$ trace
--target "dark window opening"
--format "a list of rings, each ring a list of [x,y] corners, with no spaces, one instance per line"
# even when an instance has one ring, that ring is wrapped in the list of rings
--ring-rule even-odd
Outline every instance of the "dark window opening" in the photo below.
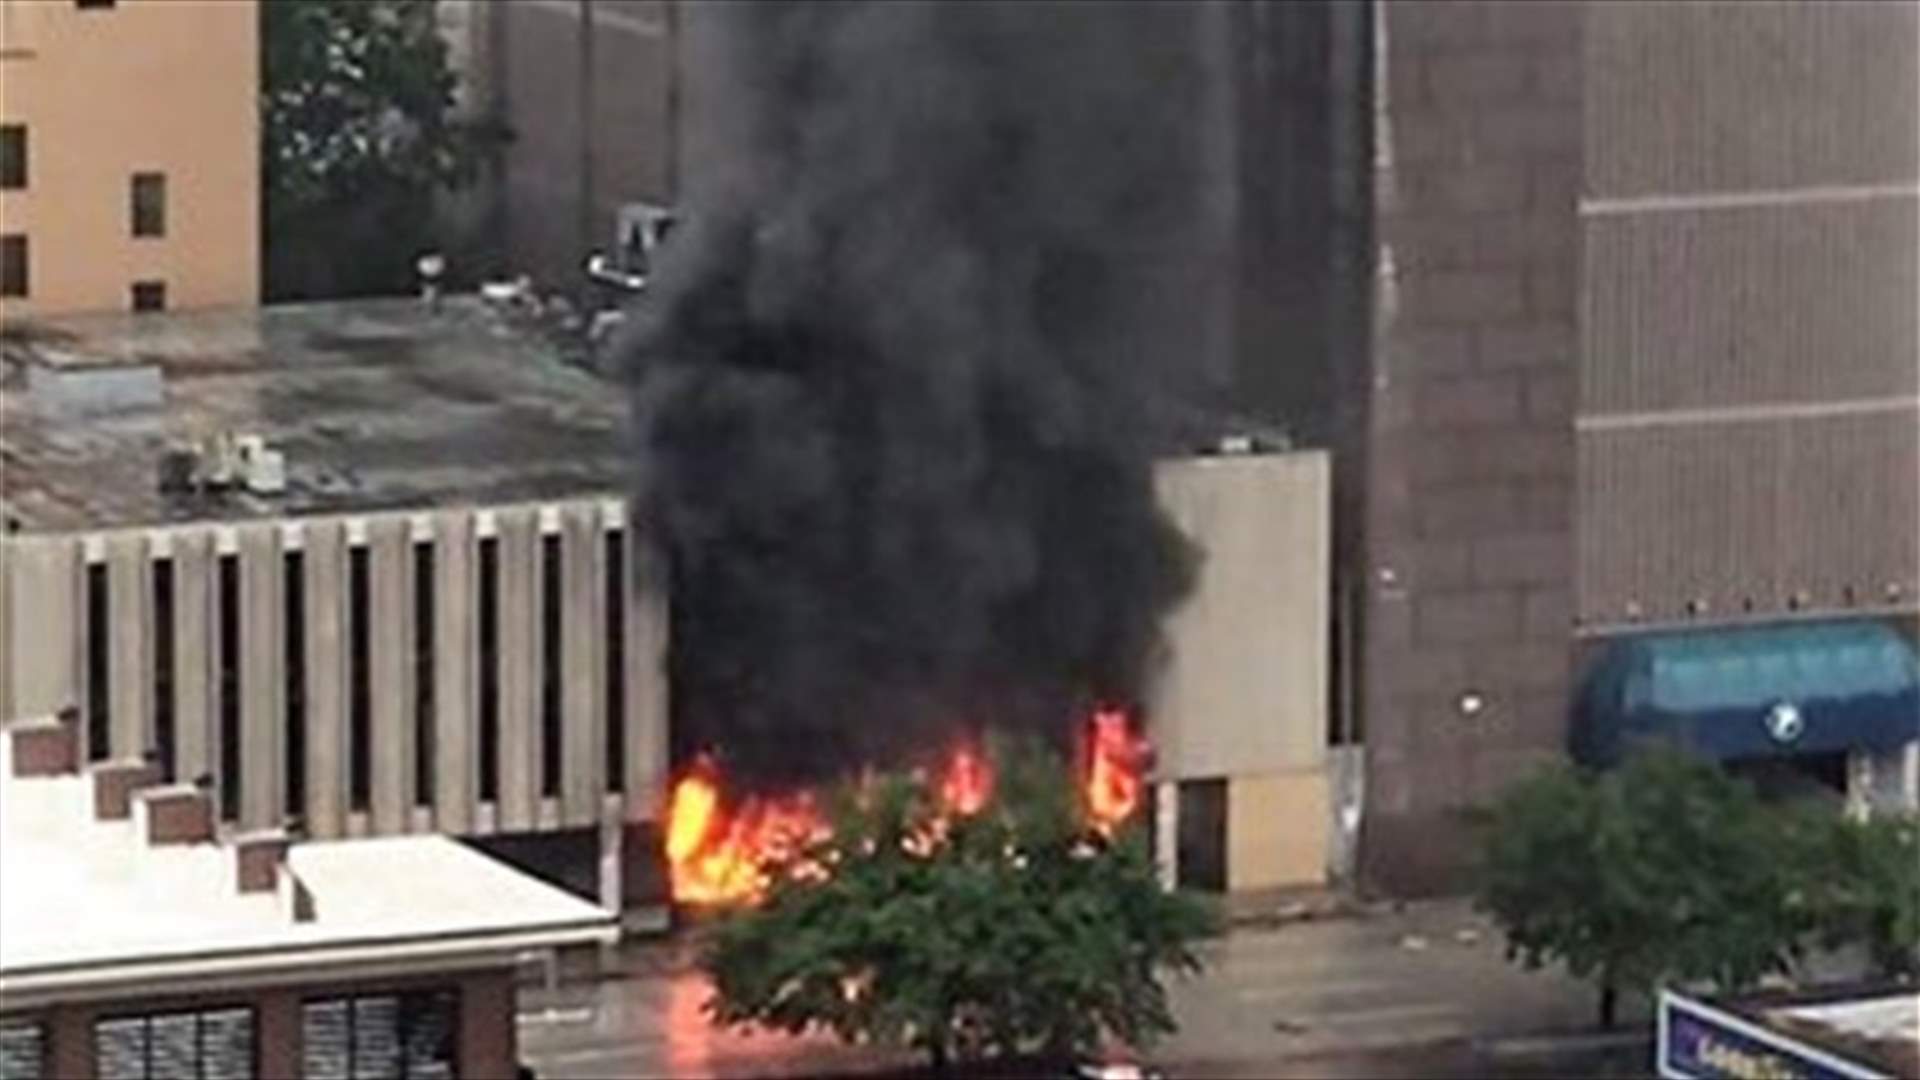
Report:
[[[313,1080],[453,1080],[457,1073],[457,995],[449,989],[308,1000],[302,1004],[302,1075]]]
[[[165,174],[156,172],[133,173],[130,190],[131,232],[135,238],[157,238],[166,236],[166,205],[167,183]]]
[[[220,814],[223,821],[234,821],[238,816],[241,783],[241,765],[239,599],[239,569],[237,555],[228,554],[219,556],[217,573],[218,705],[220,745],[218,786]]]
[[[27,127],[19,124],[0,125],[0,189],[11,190],[25,189],[28,185],[28,150]]]
[[[605,769],[607,791],[624,792],[626,696],[626,647],[625,614],[627,597],[624,531],[609,531],[606,535],[605,584],[606,651],[605,664]]]
[[[562,664],[561,618],[562,604],[562,556],[561,541],[558,535],[542,536],[541,553],[541,640],[542,658],[540,688],[541,716],[541,792],[544,797],[557,796],[560,787],[562,731],[561,690]]]
[[[174,588],[173,563],[170,558],[155,559],[152,566],[153,614],[153,704],[154,750],[162,778],[169,783],[175,780],[176,740],[174,680]]]
[[[303,814],[306,798],[306,689],[305,648],[304,559],[302,551],[288,551],[283,557],[283,603],[285,699],[285,776],[283,812],[291,818]]]
[[[1353,611],[1358,595],[1343,578],[1334,587],[1331,597],[1328,649],[1329,670],[1328,717],[1328,743],[1333,746],[1358,745],[1362,742],[1361,717],[1356,691],[1358,672],[1358,655]]]
[[[11,297],[26,298],[30,292],[28,237],[20,234],[0,235],[0,297]]]
[[[365,546],[353,546],[349,553],[349,767],[350,807],[354,810],[367,810],[370,798],[371,721],[370,650],[370,588],[368,551]]]
[[[167,288],[165,283],[160,281],[138,281],[131,286],[131,309],[136,312],[159,312],[167,309]]]
[[[81,10],[94,9],[110,9],[116,6],[118,0],[75,0],[75,6]]]
[[[257,1075],[254,1010],[247,1007],[108,1017],[93,1024],[95,1071],[104,1080],[173,1080],[186,1077],[198,1080],[248,1080]]]
[[[87,758],[92,761],[106,759],[110,752],[110,635],[107,568],[104,563],[90,563],[86,571],[86,618]]]
[[[43,1025],[36,1022],[10,1020],[0,1025],[0,1078],[7,1080],[39,1080],[48,1075],[47,1042]]]
[[[494,536],[479,540],[478,561],[477,645],[479,670],[478,686],[479,796],[483,802],[497,799],[498,785],[499,685],[498,540]]]
[[[1177,879],[1180,886],[1196,890],[1224,892],[1227,886],[1226,834],[1228,787],[1226,779],[1184,780],[1178,784]]]
[[[1781,756],[1733,759],[1726,762],[1725,772],[1751,784],[1763,799],[1773,802],[1808,800],[1838,805],[1844,800],[1848,786],[1848,753],[1839,752],[1795,754]]]
[[[435,675],[434,548],[432,542],[419,542],[414,545],[414,702],[415,735],[414,780],[416,805],[430,805],[434,802],[435,708]]]

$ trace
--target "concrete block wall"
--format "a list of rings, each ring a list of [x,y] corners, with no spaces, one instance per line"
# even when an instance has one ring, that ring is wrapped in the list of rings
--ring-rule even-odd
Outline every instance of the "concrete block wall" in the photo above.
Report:
[[[1235,893],[1321,883],[1327,875],[1330,810],[1327,763],[1331,465],[1325,451],[1201,458],[1161,464],[1157,478],[1161,503],[1204,553],[1195,590],[1167,622],[1168,654],[1147,709],[1160,793],[1158,832],[1165,846],[1180,836],[1178,789],[1183,781],[1225,780],[1225,885]]]
[[[1556,755],[1564,740],[1571,657],[1573,402],[1577,371],[1576,214],[1582,154],[1581,59],[1582,7],[1571,2],[1409,2],[1375,7],[1374,192],[1376,300],[1365,440],[1360,697],[1368,759],[1360,873],[1375,884],[1406,894],[1447,888],[1463,863],[1465,835],[1455,811],[1485,798],[1529,763]]]
[[[0,570],[4,570],[0,672],[11,722],[78,708],[83,760],[137,760],[160,745],[154,567],[164,559],[172,579],[171,755],[175,780],[223,775],[219,588],[222,560],[231,558],[236,582],[238,787],[232,829],[272,829],[294,812],[314,837],[437,831],[465,834],[598,827],[605,819],[652,820],[660,808],[666,773],[665,613],[661,596],[643,590],[622,502],[595,498],[556,504],[218,525],[203,523],[87,534],[14,535],[0,541]],[[480,798],[478,545],[497,544],[498,687],[497,796]],[[555,536],[561,557],[559,789],[542,794],[543,536]],[[622,537],[625,657],[623,773],[616,786],[606,774],[608,537]],[[362,806],[354,798],[351,552],[363,548],[369,569],[367,798]],[[415,576],[422,544],[432,551],[432,694],[417,695]],[[89,565],[105,568],[107,626],[89,626],[85,593]],[[287,625],[288,554],[300,553],[302,635],[290,640]],[[296,730],[289,715],[288,652],[296,644],[304,667],[302,722]],[[288,739],[302,734],[302,805],[289,807]],[[108,707],[105,745],[89,745],[86,722],[98,694]],[[103,634],[107,685],[89,686],[87,650]],[[431,721],[418,714],[422,697],[431,697]]]

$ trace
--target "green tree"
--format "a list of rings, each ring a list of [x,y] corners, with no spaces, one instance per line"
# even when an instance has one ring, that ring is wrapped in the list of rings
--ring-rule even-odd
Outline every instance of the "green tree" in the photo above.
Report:
[[[1032,1055],[1059,1060],[1094,1050],[1108,1036],[1139,1047],[1174,1029],[1162,975],[1199,970],[1195,941],[1214,927],[1213,910],[1195,897],[1161,890],[1138,827],[1108,839],[1084,826],[1059,759],[1026,746],[1000,755],[997,793],[985,811],[973,816],[947,819],[924,785],[899,776],[840,791],[833,799],[828,835],[768,867],[773,881],[762,903],[722,918],[709,932],[701,962],[716,986],[708,1011],[719,1025],[757,1024],[796,1033],[812,1028],[828,1029],[843,1041],[908,1047],[924,1053],[935,1067]]]
[[[1861,821],[1830,812],[1826,807],[1810,807],[1796,814],[1797,842],[1795,858],[1802,871],[1814,941],[1822,948],[1863,947],[1880,976],[1909,979],[1920,974],[1920,819],[1912,815],[1884,815]]]
[[[1803,871],[1778,812],[1762,803],[1749,786],[1727,776],[1711,763],[1662,749],[1636,755],[1618,770],[1595,774],[1560,765],[1522,781],[1506,790],[1485,817],[1478,903],[1504,928],[1509,955],[1532,969],[1557,961],[1578,977],[1594,979],[1600,989],[1600,1022],[1613,1026],[1619,994],[1670,982],[1709,982],[1724,990],[1748,987],[1765,974],[1789,970],[1813,917],[1803,889]]]
[[[413,283],[413,260],[433,242],[431,221],[434,195],[472,183],[486,150],[503,135],[491,126],[462,121],[453,115],[457,81],[435,21],[435,0],[275,0],[262,6],[262,162],[267,298],[277,300],[407,291]]]

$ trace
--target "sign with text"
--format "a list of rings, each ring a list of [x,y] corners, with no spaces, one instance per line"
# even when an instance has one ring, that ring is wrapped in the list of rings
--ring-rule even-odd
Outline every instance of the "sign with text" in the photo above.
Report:
[[[1680,1080],[1881,1080],[1883,1075],[1726,1012],[1669,992],[1661,993],[1656,1059],[1660,1076]]]

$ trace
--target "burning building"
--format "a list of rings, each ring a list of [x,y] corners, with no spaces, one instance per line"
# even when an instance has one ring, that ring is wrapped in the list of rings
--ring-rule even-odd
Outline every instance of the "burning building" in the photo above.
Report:
[[[1192,112],[1208,90],[1190,17],[1176,10],[998,4],[719,5],[685,11],[687,225],[658,267],[626,343],[639,443],[638,522],[671,570],[674,742],[686,775],[687,820],[716,821],[717,775],[750,789],[786,790],[925,755],[982,726],[1032,731],[1063,746],[1091,722],[1097,746],[1132,740],[1096,702],[1144,708],[1149,731],[1199,774],[1220,780],[1253,767],[1217,752],[1241,739],[1310,774],[1321,759],[1321,715],[1307,705],[1296,741],[1241,677],[1218,699],[1177,666],[1218,674],[1243,661],[1301,678],[1278,696],[1323,694],[1324,578],[1304,577],[1276,606],[1242,618],[1242,640],[1219,642],[1222,666],[1174,655],[1164,629],[1202,575],[1234,579],[1233,560],[1270,558],[1271,528],[1247,549],[1216,548],[1192,535],[1251,509],[1238,526],[1307,522],[1301,565],[1324,564],[1324,539],[1312,532],[1315,470],[1259,462],[1155,468],[1193,427],[1168,420],[1191,375],[1199,296],[1218,266],[1192,224],[1205,217]],[[737,805],[719,840],[689,825],[681,856],[715,852],[723,879],[735,848],[773,840],[808,815],[776,798]],[[1289,807],[1287,829],[1326,831],[1324,788],[1293,802],[1271,790],[1239,799],[1251,836]],[[1290,604],[1307,614],[1301,671],[1273,663],[1271,625]],[[1110,756],[1091,790],[1116,804],[1144,803],[1144,773]],[[1301,498],[1300,509],[1259,518],[1272,499]],[[1192,626],[1222,617],[1197,596]],[[1155,686],[1171,686],[1162,732]],[[1218,829],[1232,831],[1221,796]]]

